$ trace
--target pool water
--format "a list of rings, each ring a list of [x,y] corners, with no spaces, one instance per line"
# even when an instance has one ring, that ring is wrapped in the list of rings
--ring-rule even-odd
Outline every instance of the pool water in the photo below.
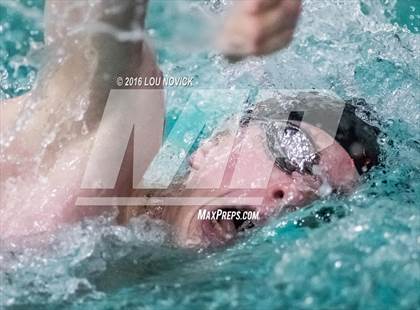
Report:
[[[148,309],[223,309],[228,308],[257,309],[420,309],[420,3],[416,0],[364,0],[360,1],[304,0],[304,10],[294,41],[288,49],[261,59],[253,58],[233,65],[204,47],[191,54],[178,32],[188,30],[188,23],[206,23],[200,14],[211,15],[223,10],[225,1],[152,1],[149,8],[148,27],[156,48],[162,70],[168,75],[194,76],[195,88],[230,89],[248,88],[257,92],[261,89],[328,89],[345,98],[362,96],[371,104],[380,121],[382,153],[382,164],[372,170],[355,193],[348,197],[332,197],[314,203],[308,208],[271,221],[266,227],[255,230],[228,248],[210,251],[183,250],[174,248],[168,243],[169,236],[165,224],[141,217],[126,227],[110,226],[111,218],[103,217],[73,225],[54,235],[45,247],[32,247],[29,239],[24,250],[2,242],[0,253],[0,307],[42,309],[110,309],[134,307]],[[4,99],[26,93],[33,85],[39,64],[31,57],[41,51],[43,37],[41,23],[43,2],[31,0],[20,1],[4,0],[0,4],[0,98]],[[183,108],[190,100],[188,90],[169,89],[168,94],[166,135],[170,131]],[[205,110],[210,121],[216,122],[222,115],[240,109],[242,103],[221,95],[212,98]]]

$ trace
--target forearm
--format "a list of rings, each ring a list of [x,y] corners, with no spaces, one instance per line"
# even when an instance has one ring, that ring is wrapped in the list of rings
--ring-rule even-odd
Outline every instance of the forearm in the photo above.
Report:
[[[60,46],[65,47],[67,53],[86,57],[86,49],[89,48],[89,52],[98,54],[101,68],[118,66],[119,67],[127,66],[129,61],[136,61],[140,63],[139,49],[141,49],[142,44],[146,4],[146,0],[98,0],[94,1],[78,0],[73,1],[63,0],[48,0],[46,4],[45,17],[45,35],[47,45]]]
[[[160,73],[152,53],[145,47],[141,38],[133,41],[123,42],[116,37],[103,31],[97,31],[94,26],[105,22],[110,22],[109,26],[127,32],[144,23],[144,11],[133,14],[135,4],[140,6],[143,1],[129,0],[120,1],[131,5],[122,10],[111,10],[111,6],[106,7],[102,5],[116,3],[119,8],[119,0],[102,0],[91,5],[91,1],[82,0],[78,1],[68,0],[47,0],[45,16],[45,36],[46,42],[45,59],[40,67],[37,80],[32,91],[24,98],[19,98],[21,103],[18,110],[8,113],[7,118],[2,116],[2,133],[8,128],[12,128],[21,114],[28,113],[28,109],[33,110],[31,118],[23,123],[24,128],[19,136],[21,142],[15,142],[31,152],[39,147],[47,132],[53,131],[58,135],[71,137],[74,132],[80,132],[82,126],[87,126],[88,132],[93,132],[99,125],[110,90],[116,87],[115,78],[120,75],[155,75]],[[156,109],[162,109],[163,102],[156,103]],[[107,13],[106,8],[112,12]],[[135,14],[139,19],[134,18]]]
[[[148,0],[97,0],[93,1],[79,0],[47,0],[45,8],[45,32],[48,43],[69,38],[69,33],[89,33],[91,28],[103,23],[118,30],[123,30],[127,31],[144,26],[145,8]]]
[[[48,0],[46,4],[45,21],[46,28],[45,32],[46,42],[56,59],[62,58],[57,65],[52,64],[54,73],[49,79],[55,80],[48,93],[54,98],[72,93],[79,88],[80,92],[89,91],[89,110],[86,116],[89,123],[96,123],[102,112],[102,106],[106,101],[110,89],[116,87],[115,82],[116,77],[121,76],[137,75],[148,66],[158,71],[150,52],[146,60],[143,49],[143,34],[146,5],[146,0],[101,0],[90,2],[83,0],[72,1],[60,0]]]

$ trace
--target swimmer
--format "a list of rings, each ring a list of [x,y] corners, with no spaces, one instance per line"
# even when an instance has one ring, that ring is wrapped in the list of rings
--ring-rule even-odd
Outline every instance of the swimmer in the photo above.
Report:
[[[83,176],[110,90],[115,87],[115,76],[160,76],[151,48],[146,45],[143,34],[146,0],[72,1],[48,0],[46,4],[45,19],[45,33],[47,65],[40,71],[38,80],[31,93],[1,103],[1,155],[0,238],[4,240],[51,232],[65,224],[77,221],[87,216],[95,216],[116,208],[96,207],[75,207]],[[225,29],[220,38],[219,46],[226,55],[233,57],[267,54],[285,46],[290,42],[300,9],[300,0],[255,0],[238,2],[236,9],[226,21]],[[356,183],[361,162],[367,167],[377,162],[377,152],[368,152],[374,139],[363,140],[364,131],[359,128],[371,128],[365,123],[360,123],[356,117],[344,122],[348,126],[354,141],[346,137],[342,145],[339,140],[316,156],[314,163],[304,161],[304,165],[318,165],[334,191],[348,191]],[[277,161],[266,190],[261,214],[263,219],[286,207],[300,207],[312,201],[320,182],[319,178],[293,166],[293,158],[281,164]],[[214,245],[229,240],[238,230],[238,223],[228,222],[216,225],[196,219],[197,210],[207,207],[201,205],[160,208],[151,214],[169,223],[176,233],[176,242],[186,246]],[[267,116],[260,122],[266,124],[260,126],[250,122],[244,133],[245,145],[250,148],[247,160],[261,162],[274,158],[279,150],[266,142],[280,136],[279,132],[267,131],[273,118]],[[232,132],[207,140],[192,157],[191,166],[203,179],[211,177],[219,152],[226,152],[222,145],[231,143],[236,135]],[[164,111],[163,100],[157,100],[146,116],[141,113],[137,116],[155,132],[145,153],[145,159],[152,160],[162,143]],[[297,130],[305,143],[317,143],[325,138],[323,131],[312,124],[301,122]],[[118,223],[125,224],[130,218],[151,211],[140,207],[119,207]],[[347,145],[361,139],[359,150],[368,155],[359,161],[353,158]],[[258,109],[264,104],[258,104],[251,118],[263,118]],[[252,178],[252,171],[241,171],[242,178]],[[120,175],[129,184],[129,173]],[[275,114],[277,110],[271,106],[269,112]],[[286,121],[284,114],[276,120]],[[279,203],[285,196],[287,203]],[[241,210],[245,206],[231,206]],[[218,195],[231,195],[221,191]],[[248,210],[257,206],[246,206]],[[266,140],[262,139],[266,132]]]
[[[184,181],[183,186],[174,187],[178,193],[184,191],[183,197],[191,196],[196,197],[200,195],[200,190],[187,190],[188,187],[202,188],[209,184],[217,184],[222,172],[222,181],[217,189],[212,190],[212,197],[231,197],[232,205],[214,206],[211,201],[195,206],[190,205],[162,208],[158,211],[154,210],[148,214],[166,220],[175,229],[177,242],[184,246],[216,246],[228,243],[245,230],[263,224],[268,218],[302,208],[317,199],[327,196],[332,193],[347,194],[352,192],[360,180],[360,176],[379,163],[378,128],[367,123],[362,117],[370,118],[366,103],[363,99],[355,99],[344,101],[330,95],[314,91],[293,94],[279,95],[257,103],[240,118],[239,127],[231,126],[217,133],[202,143],[190,158],[190,170]],[[235,204],[235,197],[245,198],[255,196],[256,192],[253,185],[264,178],[266,183],[257,193],[262,199],[260,204]],[[148,210],[135,207],[120,208],[120,221],[124,223]],[[200,218],[201,210],[216,211],[236,211],[235,218]],[[259,217],[255,221],[243,216],[250,211],[258,213]]]

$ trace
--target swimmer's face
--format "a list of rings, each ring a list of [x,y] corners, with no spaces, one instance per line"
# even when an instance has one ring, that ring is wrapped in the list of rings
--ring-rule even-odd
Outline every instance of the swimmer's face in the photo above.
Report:
[[[204,142],[192,156],[190,161],[191,172],[185,186],[192,188],[211,189],[211,197],[224,197],[227,201],[226,206],[215,205],[210,197],[204,204],[194,206],[168,207],[166,216],[169,222],[175,227],[179,244],[190,246],[198,246],[219,245],[229,242],[242,231],[261,224],[271,216],[301,208],[318,198],[327,195],[332,192],[350,192],[357,182],[359,176],[352,159],[344,149],[323,130],[305,123],[301,123],[300,127],[310,138],[319,151],[317,161],[313,168],[311,173],[290,172],[275,165],[273,157],[267,146],[267,139],[264,129],[257,124],[250,124],[245,128],[240,128],[239,134],[225,133],[217,136]],[[250,223],[239,220],[204,220],[198,219],[199,209],[214,210],[258,211],[260,219]],[[244,203],[244,198],[260,197],[262,203]],[[200,196],[200,190],[196,189],[193,196]],[[241,197],[241,201],[234,197]]]

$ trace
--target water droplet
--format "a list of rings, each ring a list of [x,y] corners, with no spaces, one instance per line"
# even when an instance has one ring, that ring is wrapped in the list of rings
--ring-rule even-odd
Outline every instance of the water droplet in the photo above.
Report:
[[[83,135],[87,135],[89,132],[88,128],[85,121],[84,120],[82,126],[81,130],[81,134]]]
[[[189,144],[193,142],[194,138],[194,136],[192,132],[187,132],[184,136],[184,137],[183,141],[187,144]]]
[[[178,156],[180,159],[184,159],[186,156],[186,152],[183,148],[179,153]]]

